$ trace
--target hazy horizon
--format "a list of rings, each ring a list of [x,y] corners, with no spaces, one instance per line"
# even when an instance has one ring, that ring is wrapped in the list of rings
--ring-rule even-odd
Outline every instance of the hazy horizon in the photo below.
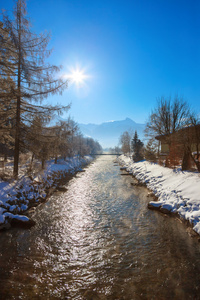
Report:
[[[92,137],[93,139],[98,141],[104,149],[107,148],[112,148],[116,146],[119,146],[119,140],[121,135],[124,131],[128,131],[133,137],[133,135],[136,130],[138,134],[140,139],[144,141],[145,139],[144,133],[145,125],[146,124],[143,124],[137,123],[133,120],[127,117],[123,120],[119,120],[108,122],[104,122],[100,124],[89,123],[89,124],[78,123],[81,131],[85,137]]]

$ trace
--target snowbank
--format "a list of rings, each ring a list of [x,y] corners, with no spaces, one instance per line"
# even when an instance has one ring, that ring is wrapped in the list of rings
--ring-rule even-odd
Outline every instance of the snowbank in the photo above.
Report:
[[[67,175],[72,174],[76,172],[81,170],[83,165],[85,165],[94,159],[90,156],[86,156],[83,158],[76,157],[67,159],[66,161],[62,160],[58,160],[56,165],[53,160],[47,162],[47,166],[45,170],[33,178],[29,177],[26,175],[21,176],[17,181],[13,180],[12,182],[0,181],[0,229],[6,228],[10,226],[11,223],[16,224],[20,222],[26,224],[31,224],[29,218],[23,215],[26,210],[33,207],[46,200],[47,196],[52,192]]]
[[[160,166],[156,164],[145,161],[135,163],[128,157],[122,155],[117,159],[122,165],[140,181],[146,184],[149,189],[158,197],[158,201],[151,201],[148,206],[159,209],[164,212],[176,213],[182,218],[189,221],[192,225],[195,232],[196,232],[200,235],[200,173],[185,172],[178,170],[174,170]]]

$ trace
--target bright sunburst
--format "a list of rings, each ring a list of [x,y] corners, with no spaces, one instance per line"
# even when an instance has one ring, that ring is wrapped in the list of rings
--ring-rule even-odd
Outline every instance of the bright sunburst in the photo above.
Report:
[[[71,77],[72,81],[78,84],[83,82],[85,78],[85,76],[83,72],[79,70],[75,71],[73,71],[71,75]]]
[[[85,71],[79,68],[75,68],[77,69],[72,69],[70,70],[70,74],[68,74],[68,77],[72,84],[73,83],[77,85],[75,86],[82,87],[80,86],[84,85],[85,81],[88,76],[85,73]]]

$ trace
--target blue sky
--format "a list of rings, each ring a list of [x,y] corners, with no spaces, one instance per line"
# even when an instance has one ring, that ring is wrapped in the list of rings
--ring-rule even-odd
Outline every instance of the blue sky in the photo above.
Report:
[[[48,99],[49,103],[72,104],[69,114],[79,123],[100,123],[111,120],[121,120],[127,117],[131,118],[138,123],[145,123],[152,109],[156,104],[156,99],[161,96],[172,97],[177,94],[185,98],[195,111],[200,112],[200,0],[183,1],[167,0],[134,0],[130,1],[106,0],[27,0],[28,14],[32,22],[34,31],[38,33],[46,30],[51,32],[52,36],[49,48],[55,48],[50,58],[51,63],[63,66],[63,72],[69,73],[69,69],[78,66],[88,75],[84,84],[79,88],[74,84],[70,84],[69,88],[64,92],[62,96],[56,95]],[[14,2],[11,0],[1,1],[1,8],[11,10]]]

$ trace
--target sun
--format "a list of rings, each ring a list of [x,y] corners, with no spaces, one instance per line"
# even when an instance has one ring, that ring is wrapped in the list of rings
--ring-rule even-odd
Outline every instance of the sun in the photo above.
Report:
[[[71,75],[71,79],[73,82],[78,84],[83,82],[85,78],[85,76],[83,72],[79,70],[75,71],[73,71]]]
[[[87,76],[84,71],[84,70],[79,69],[81,68],[75,68],[77,69],[73,69],[69,70],[71,71],[69,75],[68,73],[68,77],[71,82],[72,83],[77,84],[75,85],[80,86],[84,84],[87,77]]]

